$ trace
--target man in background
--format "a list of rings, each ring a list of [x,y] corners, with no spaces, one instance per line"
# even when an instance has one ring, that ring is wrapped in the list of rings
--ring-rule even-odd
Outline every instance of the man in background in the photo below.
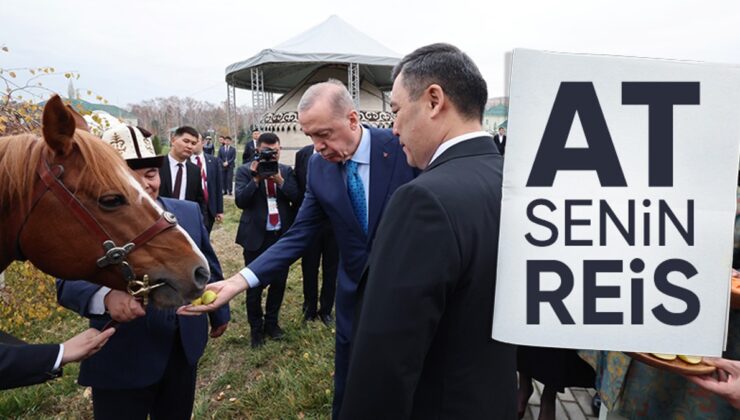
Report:
[[[499,150],[501,155],[503,156],[505,151],[506,143],[507,136],[505,134],[505,130],[503,127],[499,127],[498,132],[499,133],[494,136],[494,142],[497,146]]]
[[[214,154],[214,147],[213,142],[211,136],[208,136],[205,138],[205,142],[203,146],[203,152],[206,154],[213,156]]]
[[[221,172],[218,159],[204,152],[203,138],[199,134],[197,144],[194,146],[190,161],[198,167],[200,172],[201,183],[206,204],[206,211],[204,214],[204,220],[209,236],[215,221],[221,222],[223,218],[223,202]]]
[[[225,136],[224,139],[223,144],[220,148],[218,154],[218,158],[221,163],[222,171],[223,190],[222,193],[232,195],[234,169],[236,156],[236,151],[232,144],[232,140],[230,136]]]
[[[279,164],[280,150],[279,138],[274,133],[262,133],[258,139],[257,148],[259,152],[273,151],[275,156],[273,162],[277,164],[276,172],[267,174],[260,169],[261,162],[253,161],[248,165],[243,165],[237,170],[235,202],[242,212],[235,242],[242,246],[245,265],[248,265],[274,244],[293,222],[299,199],[299,191],[293,170],[287,165]],[[256,348],[264,344],[264,335],[276,340],[283,338],[284,333],[279,324],[279,313],[284,295],[289,267],[284,267],[269,285],[258,285],[247,290],[246,297],[247,316],[251,331],[251,347]],[[264,313],[262,309],[262,293],[267,288],[267,294]]]
[[[245,142],[245,146],[242,158],[242,164],[248,164],[252,159],[254,155],[257,148],[257,141],[260,135],[260,131],[255,129],[251,134],[251,139]]]
[[[206,214],[206,203],[201,180],[200,169],[189,160],[198,142],[199,133],[193,128],[189,126],[182,126],[175,130],[171,143],[171,147],[166,159],[163,159],[160,169],[161,182],[159,195],[163,197],[192,201],[197,203],[203,214]],[[152,135],[147,131],[142,129],[142,133],[147,139]]]

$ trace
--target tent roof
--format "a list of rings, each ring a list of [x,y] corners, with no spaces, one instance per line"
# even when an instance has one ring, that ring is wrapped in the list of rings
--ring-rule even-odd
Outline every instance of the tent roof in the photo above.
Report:
[[[232,64],[226,68],[226,81],[233,86],[246,89],[251,89],[251,69],[259,67],[263,70],[264,90],[270,92],[284,93],[290,90],[311,73],[326,63],[359,63],[361,77],[384,90],[389,90],[392,85],[391,75],[392,67],[400,61],[400,55],[382,45],[333,14],[326,21],[272,48],[266,49],[246,60]]]

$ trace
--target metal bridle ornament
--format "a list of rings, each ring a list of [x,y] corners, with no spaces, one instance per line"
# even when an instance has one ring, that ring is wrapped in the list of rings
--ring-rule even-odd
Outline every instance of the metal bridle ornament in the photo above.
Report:
[[[128,293],[135,298],[140,299],[143,306],[146,307],[148,304],[148,298],[149,294],[152,290],[164,285],[165,283],[162,282],[151,285],[149,283],[149,276],[145,274],[142,280],[133,280],[128,282],[127,289]]]
[[[44,195],[49,191],[63,204],[88,231],[100,241],[104,252],[103,256],[97,259],[96,264],[100,269],[113,265],[120,265],[123,276],[127,284],[127,290],[132,296],[147,298],[149,291],[166,284],[162,282],[150,285],[148,276],[144,275],[142,280],[137,280],[132,265],[126,260],[129,254],[149,241],[159,234],[177,225],[177,218],[171,213],[166,211],[149,227],[132,240],[127,242],[122,246],[117,246],[111,237],[95,217],[61,181],[61,177],[64,172],[63,165],[56,165],[52,171],[45,159],[40,159],[36,171],[42,182],[35,185],[31,208],[18,225],[16,239],[16,259],[25,260],[21,248],[20,238],[27,221]]]

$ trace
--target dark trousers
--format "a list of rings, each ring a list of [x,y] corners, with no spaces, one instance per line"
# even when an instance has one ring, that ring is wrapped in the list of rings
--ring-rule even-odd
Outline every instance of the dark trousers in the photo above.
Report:
[[[210,209],[204,216],[204,223],[207,230],[210,236],[215,220],[215,216],[211,214]]]
[[[332,415],[333,419],[337,419],[341,409],[343,398],[349,367],[354,325],[354,319],[356,314],[357,304],[357,292],[352,281],[348,277],[343,281],[338,278],[336,298],[336,317],[335,354],[334,397],[332,407]]]
[[[234,169],[233,166],[231,166],[227,168],[222,167],[223,190],[223,194],[232,194]]]
[[[337,243],[330,225],[325,225],[316,237],[313,243],[303,256],[301,262],[303,278],[303,288],[304,300],[303,307],[304,315],[308,317],[314,317],[318,314],[323,315],[330,315],[333,307],[335,295],[338,263],[339,255]],[[318,290],[318,282],[319,266],[321,262],[323,275],[320,296]],[[317,312],[317,303],[320,305]]]
[[[102,389],[94,387],[92,390],[94,418],[98,420],[119,419],[123,420],[138,419],[146,420],[149,414],[153,420],[161,419],[186,420],[191,419],[195,391],[197,367],[189,365],[183,350],[179,332],[175,337],[170,356],[163,378],[158,382],[147,387],[135,389]]]
[[[334,396],[332,404],[332,419],[338,419],[342,404],[344,391],[345,389],[349,366],[349,361],[351,350],[351,345],[349,341],[338,333],[336,334],[335,341],[335,364],[334,387]]]
[[[247,316],[250,327],[253,332],[260,332],[264,328],[274,327],[278,325],[279,312],[281,307],[285,291],[289,268],[285,268],[268,286],[261,286],[247,289],[246,296],[246,304]],[[261,247],[255,251],[244,250],[243,253],[245,264],[247,266],[280,238],[280,233],[267,231],[263,240]],[[262,292],[266,288],[268,289],[264,315],[262,308]]]

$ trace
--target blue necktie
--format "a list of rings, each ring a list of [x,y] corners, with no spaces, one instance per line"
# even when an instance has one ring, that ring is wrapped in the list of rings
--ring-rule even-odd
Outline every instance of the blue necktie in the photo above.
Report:
[[[358,172],[358,163],[351,160],[346,163],[347,185],[350,199],[354,212],[365,234],[367,234],[368,229],[367,214],[367,208],[364,187]]]

